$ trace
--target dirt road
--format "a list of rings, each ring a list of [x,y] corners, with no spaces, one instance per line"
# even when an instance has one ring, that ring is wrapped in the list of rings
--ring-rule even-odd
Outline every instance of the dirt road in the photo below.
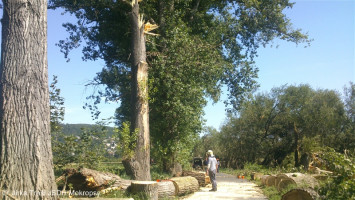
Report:
[[[205,187],[201,187],[199,191],[193,194],[181,199],[188,200],[245,200],[266,200],[268,199],[264,196],[259,188],[257,188],[257,185],[253,183],[243,179],[237,179],[235,176],[222,173],[218,173],[216,178],[217,180],[217,188],[218,188],[216,192],[208,192],[211,188],[210,184]]]

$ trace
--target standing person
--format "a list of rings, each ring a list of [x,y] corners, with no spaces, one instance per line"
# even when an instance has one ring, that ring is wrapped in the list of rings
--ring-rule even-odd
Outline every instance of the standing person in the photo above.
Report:
[[[207,155],[208,157],[208,161],[207,172],[210,178],[212,185],[212,189],[209,191],[217,191],[216,172],[217,174],[217,161],[213,154],[213,152],[212,150],[208,150]]]
[[[219,169],[221,165],[220,166],[220,162],[219,158],[216,158],[217,162],[217,173],[219,173]]]
[[[208,163],[208,157],[206,154],[206,157],[203,163],[204,169],[204,170],[206,173],[207,175],[208,173],[207,169]]]

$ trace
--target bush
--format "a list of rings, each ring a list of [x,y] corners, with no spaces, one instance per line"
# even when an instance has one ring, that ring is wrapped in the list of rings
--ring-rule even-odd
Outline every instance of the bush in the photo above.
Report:
[[[322,159],[326,160],[326,163],[328,170],[332,171],[334,176],[329,179],[323,183],[319,191],[322,196],[322,198],[327,199],[355,199],[355,169],[354,158],[351,158],[345,154],[338,153],[334,149],[330,148],[326,148],[321,154]]]

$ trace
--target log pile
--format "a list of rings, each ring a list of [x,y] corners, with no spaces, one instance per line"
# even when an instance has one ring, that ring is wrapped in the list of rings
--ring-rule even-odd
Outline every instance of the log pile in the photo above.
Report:
[[[261,177],[261,181],[263,185],[270,186],[274,186],[280,191],[287,189],[290,185],[295,185],[296,189],[292,189],[285,194],[283,195],[282,200],[296,200],[300,199],[305,200],[313,200],[318,198],[318,194],[317,193],[314,189],[317,185],[318,187],[318,182],[316,178],[315,178],[311,175],[299,173],[287,173],[283,174],[279,174],[275,176],[273,175],[265,175]]]
[[[131,181],[130,192],[133,194],[137,194],[144,195],[144,199],[145,198],[152,200],[158,200],[158,183],[153,181],[133,181],[132,183]]]
[[[206,173],[202,171],[197,172],[191,171],[184,171],[183,174],[183,176],[190,176],[196,178],[199,184],[199,186],[203,187],[207,185],[209,180],[209,177],[207,176],[208,177],[206,180]]]
[[[196,178],[190,176],[187,176],[183,177],[175,177],[170,180],[173,181],[176,190],[176,194],[179,196],[191,193],[198,191],[199,187],[199,184]]]

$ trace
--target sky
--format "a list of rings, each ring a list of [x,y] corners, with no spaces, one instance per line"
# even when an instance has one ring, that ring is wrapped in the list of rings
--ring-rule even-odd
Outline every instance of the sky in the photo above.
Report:
[[[255,64],[259,69],[259,76],[257,80],[260,86],[258,92],[267,92],[274,87],[278,87],[285,84],[293,85],[304,84],[309,84],[315,89],[333,89],[341,92],[343,87],[351,81],[355,82],[355,56],[354,51],[355,43],[354,39],[355,15],[355,1],[351,0],[302,0],[295,3],[294,8],[284,11],[293,23],[293,27],[307,32],[310,38],[314,39],[310,47],[304,48],[305,43],[298,45],[278,40],[273,41],[273,47],[269,46],[259,49]],[[69,36],[61,24],[69,21],[74,22],[73,16],[62,15],[60,10],[48,10],[48,57],[49,77],[51,81],[54,74],[59,77],[57,87],[61,89],[61,95],[65,100],[65,116],[64,123],[87,123],[91,124],[96,122],[91,119],[89,110],[84,110],[83,105],[87,102],[86,97],[92,94],[93,88],[84,86],[104,67],[104,61],[86,62],[82,61],[80,48],[71,52],[69,56],[71,62],[67,62],[60,50],[55,44]],[[226,116],[223,100],[227,97],[224,92],[220,103],[214,104],[209,102],[205,109],[206,126],[211,126],[217,129],[224,123]],[[118,104],[111,103],[98,106],[102,113],[100,118],[107,118],[113,115]]]

